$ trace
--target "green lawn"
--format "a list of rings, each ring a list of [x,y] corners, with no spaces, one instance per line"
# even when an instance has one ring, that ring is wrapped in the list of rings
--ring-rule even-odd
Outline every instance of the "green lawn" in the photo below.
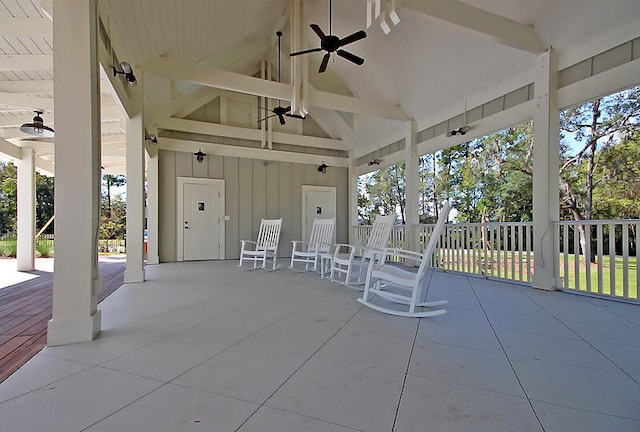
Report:
[[[622,297],[632,300],[638,300],[637,277],[637,262],[635,257],[629,257],[627,270],[628,286],[628,293],[624,293],[624,265],[622,257],[615,257],[613,275],[615,279],[613,293],[611,287],[611,261],[609,256],[602,257],[602,279],[600,291],[598,285],[598,263],[591,263],[589,278],[591,286],[587,287],[587,269],[581,256],[577,279],[576,277],[575,258],[571,254],[568,258],[569,270],[565,277],[564,270],[564,257],[561,253],[559,257],[559,264],[560,276],[563,282],[562,288],[565,288],[564,281],[567,276],[566,288],[589,293],[618,297]],[[510,252],[502,253],[495,251],[486,255],[482,252],[476,253],[475,257],[468,251],[458,251],[457,256],[454,250],[449,250],[449,254],[440,252],[440,266],[445,269],[478,274],[488,277],[494,277],[518,281],[528,282],[527,271],[533,271],[533,253],[529,255],[530,262],[528,269],[526,264],[527,254],[513,256]],[[576,287],[576,279],[580,281]],[[522,263],[522,275],[520,268]]]
[[[584,292],[597,294],[599,293],[632,299],[638,299],[637,283],[637,261],[635,257],[628,257],[628,295],[624,296],[624,269],[622,257],[616,257],[613,264],[613,275],[615,279],[615,285],[613,291],[611,288],[611,281],[612,267],[610,257],[606,256],[602,257],[602,287],[600,292],[598,285],[598,263],[591,263],[589,267],[590,271],[589,279],[587,276],[587,268],[582,257],[580,257],[579,266],[579,286],[576,285],[576,277],[575,260],[574,256],[569,256],[568,261],[569,267],[567,276],[569,288]],[[564,282],[564,257],[560,255],[560,274]],[[587,287],[587,278],[590,282],[590,288]]]

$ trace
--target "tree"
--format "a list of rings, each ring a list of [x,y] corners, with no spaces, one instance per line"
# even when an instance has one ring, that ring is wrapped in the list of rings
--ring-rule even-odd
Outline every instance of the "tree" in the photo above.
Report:
[[[112,207],[111,202],[111,187],[115,187],[122,186],[126,184],[126,176],[121,175],[103,174],[103,180],[106,185],[106,194],[107,204],[106,211],[108,216],[110,217]]]
[[[369,209],[369,217],[364,216],[362,220],[370,218],[371,213],[384,214],[384,215],[400,213],[400,217],[403,224],[406,222],[406,208],[405,187],[405,172],[404,163],[381,169],[366,178],[364,185],[363,198],[368,197],[367,201],[363,200],[362,213]]]
[[[625,138],[633,136],[639,128],[638,121],[640,114],[640,86],[635,88],[602,98],[562,111],[560,120],[562,144],[560,173],[561,183],[562,205],[572,216],[575,221],[594,219],[594,190],[609,177],[601,168],[602,158],[607,152],[601,149],[609,149]],[[583,226],[579,226],[581,250],[586,251],[586,238]],[[578,146],[577,150],[574,154],[566,139],[573,137]]]
[[[17,171],[16,167],[13,163],[0,161],[0,233],[14,233],[16,230],[16,220],[17,210],[16,206],[17,190]]]
[[[36,173],[36,229],[39,230],[54,216],[54,178],[45,176],[38,173]],[[50,224],[44,232],[50,234],[54,232],[54,224]]]

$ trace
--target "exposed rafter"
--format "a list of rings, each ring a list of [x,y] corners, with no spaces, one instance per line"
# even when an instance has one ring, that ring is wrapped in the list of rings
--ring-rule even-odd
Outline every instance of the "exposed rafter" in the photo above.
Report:
[[[49,94],[53,93],[53,80],[30,80],[28,81],[0,81],[0,92],[11,93]]]
[[[158,58],[142,66],[145,71],[164,76],[174,80],[188,81],[200,85],[280,100],[291,100],[293,95],[293,87],[287,84],[270,81],[212,68],[208,68],[166,58]],[[367,115],[405,121],[410,118],[399,106],[392,106],[374,103],[355,98],[310,89],[310,105]]]
[[[35,18],[13,17],[8,17],[4,16],[0,18],[0,28],[4,36],[25,37],[44,36],[51,37],[53,32],[52,25],[52,21],[48,18]]]
[[[262,133],[261,129],[245,128],[235,126],[181,119],[174,118],[170,118],[158,125],[160,128],[208,135],[223,136],[234,138],[260,141]],[[342,141],[328,138],[316,137],[293,134],[278,132],[273,132],[273,141],[281,143],[301,146],[340,150],[344,151],[348,150],[346,146]]]
[[[200,149],[208,155],[226,156],[273,161],[310,164],[317,164],[321,161],[325,161],[329,166],[336,167],[348,167],[348,159],[338,157],[305,153],[297,153],[284,151],[219,144],[188,140],[169,138],[163,138],[159,140],[158,148],[162,150],[167,150],[187,152],[192,153]]]
[[[475,31],[495,39],[504,44],[539,55],[547,49],[532,26],[520,23],[512,20],[455,0],[403,0],[402,6],[447,22],[459,26]]]
[[[53,55],[43,55],[39,54],[35,55],[8,55],[4,54],[0,56],[0,71],[5,72],[5,71],[26,70],[53,69]]]
[[[39,109],[45,111],[53,111],[53,98],[45,98],[34,96],[30,96],[22,94],[10,93],[4,93],[0,92],[0,104],[7,105],[28,110],[32,110]]]

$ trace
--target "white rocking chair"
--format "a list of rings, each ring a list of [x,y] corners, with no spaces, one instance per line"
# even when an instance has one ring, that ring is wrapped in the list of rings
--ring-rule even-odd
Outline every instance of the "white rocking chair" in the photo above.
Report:
[[[395,215],[390,215],[382,216],[378,215],[372,228],[366,247],[362,247],[345,244],[336,244],[334,254],[332,258],[330,278],[331,282],[338,282],[348,286],[364,285],[365,281],[367,267],[370,261],[375,255],[375,250],[379,251],[384,249],[388,246],[388,242],[395,220]],[[340,277],[344,274],[344,280]]]
[[[443,208],[423,254],[401,249],[388,249],[382,252],[377,252],[380,256],[370,262],[367,273],[364,293],[362,297],[357,299],[362,304],[376,310],[393,315],[418,318],[438,316],[447,313],[446,309],[416,310],[416,308],[426,307],[431,308],[447,304],[447,300],[430,302],[423,301],[423,285],[425,272],[431,264],[431,260],[449,214],[449,206],[447,202]],[[395,303],[408,306],[407,310],[393,308],[373,303],[370,299],[375,295]],[[402,267],[399,263],[387,263],[390,258],[394,260],[404,261],[405,263],[420,262],[417,273]]]
[[[253,261],[253,269],[262,268],[266,268],[268,258],[273,260],[272,270],[276,270],[276,260],[282,222],[282,218],[273,220],[263,219],[262,218],[258,235],[256,242],[248,240],[241,240],[241,244],[240,261],[238,267],[242,267],[244,261]],[[260,267],[257,263],[261,263]]]
[[[298,271],[319,271],[319,255],[323,253],[328,253],[332,245],[335,225],[335,218],[329,219],[320,219],[316,218],[314,220],[310,235],[309,242],[297,241],[292,241],[292,249],[291,262],[289,268]],[[298,269],[294,266],[296,262],[305,264],[303,269]]]

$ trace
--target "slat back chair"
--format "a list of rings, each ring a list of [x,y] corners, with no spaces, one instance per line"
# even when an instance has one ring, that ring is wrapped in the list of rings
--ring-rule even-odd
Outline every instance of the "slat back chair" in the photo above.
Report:
[[[368,263],[374,256],[376,250],[384,250],[388,245],[389,238],[395,222],[395,215],[378,215],[374,223],[365,248],[344,244],[336,244],[334,254],[332,259],[330,279],[334,282],[338,282],[345,285],[354,286],[363,285],[365,281],[367,267]]]
[[[423,310],[424,307],[431,308],[447,304],[446,300],[429,302],[423,301],[424,276],[431,263],[432,258],[447,220],[450,209],[449,204],[445,203],[424,252],[420,254],[412,251],[400,249],[387,249],[378,253],[379,257],[371,260],[368,266],[364,292],[362,298],[357,298],[359,302],[375,310],[394,315],[420,318],[438,316],[446,313],[446,309],[435,309]],[[371,302],[374,295],[394,303],[404,305],[399,308]],[[401,267],[398,261],[408,263],[416,261],[420,263],[417,272]],[[387,262],[391,257],[394,262]]]
[[[278,219],[262,219],[257,237],[257,241],[241,240],[241,246],[240,261],[238,267],[242,266],[244,261],[253,261],[253,269],[260,268],[266,268],[268,258],[272,260],[272,270],[276,270],[276,261],[282,223],[282,218]]]
[[[310,235],[309,242],[292,240],[292,251],[290,269],[301,271],[319,271],[319,255],[323,253],[328,253],[332,245],[335,226],[335,218],[327,219],[322,219],[316,218],[313,223]],[[295,263],[300,263],[304,264],[304,269],[299,269],[295,267]]]

